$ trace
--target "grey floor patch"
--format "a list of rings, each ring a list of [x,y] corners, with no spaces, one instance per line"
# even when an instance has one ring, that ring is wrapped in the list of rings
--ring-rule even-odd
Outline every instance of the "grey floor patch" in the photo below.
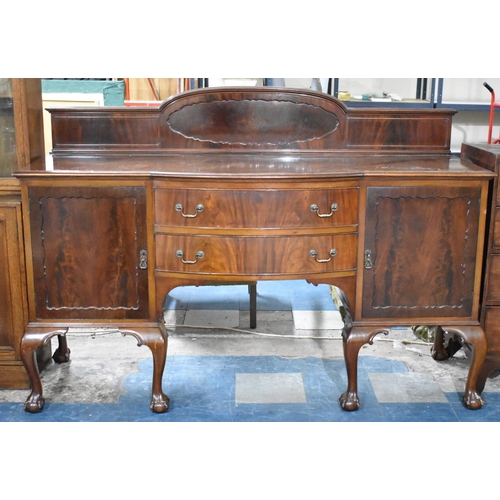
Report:
[[[306,310],[293,310],[293,318],[296,329],[301,330],[339,330],[343,328],[344,324],[338,311]]]
[[[239,311],[235,310],[188,310],[185,316],[184,324],[195,326],[216,327],[235,328],[239,326]]]
[[[379,403],[428,403],[449,402],[441,389],[438,383],[433,379],[432,375],[411,372],[405,373],[369,373],[368,375],[377,399]]]
[[[306,403],[306,396],[301,373],[237,373],[236,377],[235,404],[242,404],[296,403]]]

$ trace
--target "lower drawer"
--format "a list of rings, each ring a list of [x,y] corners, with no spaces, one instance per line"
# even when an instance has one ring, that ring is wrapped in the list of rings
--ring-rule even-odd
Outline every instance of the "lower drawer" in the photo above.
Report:
[[[247,274],[251,275],[268,274],[296,274],[329,272],[356,269],[357,233],[333,235],[319,236],[312,235],[287,237],[275,237],[245,236],[231,237],[209,236],[185,236],[160,234],[156,235],[156,260],[157,270],[163,271],[224,274]]]
[[[484,323],[484,327],[487,338],[488,348],[488,354],[500,354],[500,307],[486,307]]]
[[[493,248],[498,249],[500,248],[500,207],[495,207],[493,216],[494,218],[493,239],[492,244]]]
[[[489,271],[487,293],[487,300],[494,301],[500,301],[500,255],[489,255],[490,262],[490,266]]]

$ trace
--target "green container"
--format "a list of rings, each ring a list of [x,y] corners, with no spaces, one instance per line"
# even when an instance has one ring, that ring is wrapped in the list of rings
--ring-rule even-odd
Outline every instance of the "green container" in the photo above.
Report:
[[[124,106],[124,102],[125,86],[124,81],[81,80],[42,79],[42,93],[103,93],[103,101],[105,106]]]

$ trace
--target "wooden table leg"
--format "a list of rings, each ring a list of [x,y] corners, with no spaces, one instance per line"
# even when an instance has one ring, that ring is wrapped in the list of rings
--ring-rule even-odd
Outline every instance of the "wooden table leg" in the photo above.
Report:
[[[165,330],[159,326],[158,328],[139,328],[132,330],[124,330],[120,329],[121,333],[134,336],[137,340],[139,346],[145,345],[149,347],[152,353],[153,359],[152,399],[150,405],[151,410],[156,413],[163,413],[167,411],[169,407],[169,399],[167,395],[162,392],[162,380],[166,359],[168,340],[168,336]]]
[[[487,348],[487,343],[486,336],[482,328],[478,326],[470,326],[458,327],[454,326],[449,328],[443,327],[448,333],[461,337],[465,343],[472,347],[472,358],[467,379],[463,398],[463,402],[466,407],[473,410],[482,408],[484,404],[483,400],[478,389],[478,379],[486,356]]]
[[[24,405],[25,412],[33,413],[42,412],[45,402],[43,395],[42,385],[36,357],[36,349],[46,343],[55,335],[65,336],[67,330],[41,329],[37,331],[26,331],[21,342],[21,357],[29,377],[31,386],[31,392]]]
[[[65,363],[69,361],[70,357],[70,349],[68,348],[67,339],[66,335],[58,335],[58,347],[53,354],[52,359],[57,363]]]
[[[249,306],[250,314],[250,329],[256,329],[257,325],[257,284],[252,284],[248,285],[248,289],[250,297],[250,308]]]
[[[47,342],[53,337],[57,335],[59,340],[59,348],[54,355],[56,362],[64,362],[69,360],[69,351],[67,347],[66,338],[67,329],[61,330],[43,329],[26,331],[21,342],[21,357],[29,377],[32,390],[25,403],[24,407],[25,411],[32,413],[42,412],[45,403],[40,375],[36,358],[36,349]],[[167,346],[167,333],[159,327],[138,328],[133,330],[120,330],[121,333],[134,336],[137,340],[139,346],[146,345],[151,349],[153,360],[152,397],[150,407],[154,413],[162,413],[167,411],[169,406],[169,399],[162,391],[162,378],[166,360]]]
[[[381,333],[388,334],[390,329],[367,329],[363,327],[354,327],[353,317],[351,312],[348,298],[344,291],[336,286],[331,286],[330,291],[334,302],[341,315],[344,326],[342,331],[344,359],[346,367],[348,382],[347,390],[340,396],[339,401],[343,410],[348,411],[355,411],[359,409],[360,405],[357,386],[358,364],[359,351],[364,344],[368,343],[372,344],[375,336]]]
[[[456,339],[454,335],[449,338],[447,343],[445,346],[445,332],[441,326],[437,326],[435,330],[435,336],[432,348],[431,349],[431,356],[437,361],[442,361],[453,357],[456,352],[461,349],[462,343]]]
[[[359,409],[360,405],[357,386],[357,377],[358,373],[357,368],[359,351],[363,345],[367,343],[372,344],[375,336],[382,333],[388,334],[390,330],[384,329],[368,330],[362,327],[352,327],[349,332],[344,329],[343,334],[343,346],[348,382],[347,390],[340,396],[339,401],[342,408],[347,411],[354,411]]]

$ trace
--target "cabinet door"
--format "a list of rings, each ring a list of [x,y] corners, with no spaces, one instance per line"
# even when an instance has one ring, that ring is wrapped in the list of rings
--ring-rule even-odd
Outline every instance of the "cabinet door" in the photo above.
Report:
[[[38,185],[29,187],[30,225],[36,312],[37,319],[135,319],[148,317],[147,233],[146,220],[146,187],[58,187]]]
[[[369,318],[402,319],[459,317],[477,319],[477,303],[476,258],[480,215],[481,189],[477,187],[442,186],[405,187],[395,186],[368,186],[366,194],[366,220],[362,298],[362,317]]]

